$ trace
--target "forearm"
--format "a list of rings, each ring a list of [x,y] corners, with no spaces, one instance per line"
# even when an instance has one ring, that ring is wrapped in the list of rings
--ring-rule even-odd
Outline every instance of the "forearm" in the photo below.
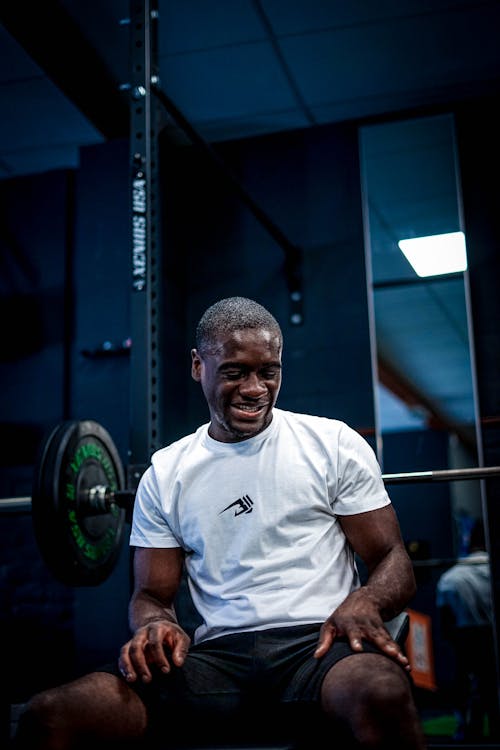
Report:
[[[366,584],[362,588],[363,594],[368,596],[374,603],[384,620],[390,619],[402,611],[416,592],[416,583],[412,565],[404,547],[396,547],[391,550],[370,570]]]

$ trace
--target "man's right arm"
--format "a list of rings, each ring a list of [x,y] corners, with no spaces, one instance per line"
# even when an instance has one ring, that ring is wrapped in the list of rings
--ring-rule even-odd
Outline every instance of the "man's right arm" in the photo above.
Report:
[[[129,622],[134,635],[120,650],[119,667],[127,681],[132,682],[139,678],[146,682],[151,680],[150,664],[164,672],[170,671],[170,664],[165,652],[166,648],[173,663],[178,667],[183,663],[190,644],[190,638],[177,622],[174,606],[174,600],[180,584],[182,574],[184,554],[181,548],[152,549],[146,548],[136,548],[134,556],[134,588],[129,607]]]

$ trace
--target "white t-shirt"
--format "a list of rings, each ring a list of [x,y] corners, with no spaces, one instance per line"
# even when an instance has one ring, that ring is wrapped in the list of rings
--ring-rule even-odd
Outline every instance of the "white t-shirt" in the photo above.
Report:
[[[208,425],[156,452],[139,485],[134,507],[130,545],[148,548],[182,548],[186,553],[186,564],[192,600],[203,621],[194,636],[196,642],[229,633],[324,621],[352,590],[360,585],[353,553],[336,518],[380,508],[390,503],[374,452],[365,439],[341,421],[274,409],[271,424],[258,435],[237,443],[222,443],[208,436]]]

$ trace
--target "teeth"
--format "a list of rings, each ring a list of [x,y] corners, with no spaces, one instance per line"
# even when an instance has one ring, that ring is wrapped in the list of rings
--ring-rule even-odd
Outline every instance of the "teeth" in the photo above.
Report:
[[[260,411],[261,407],[257,406],[243,405],[239,405],[235,408],[237,408],[240,410],[251,412],[255,412]]]

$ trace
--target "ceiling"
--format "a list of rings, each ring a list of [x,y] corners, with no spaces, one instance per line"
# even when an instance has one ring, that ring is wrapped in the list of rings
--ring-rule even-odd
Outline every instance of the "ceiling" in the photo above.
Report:
[[[360,120],[363,173],[373,270],[376,325],[381,358],[380,399],[383,430],[418,426],[429,420],[441,424],[469,423],[474,415],[463,277],[420,283],[396,247],[398,238],[460,229],[453,157],[446,106],[480,96],[498,96],[500,80],[500,1],[401,0],[159,0],[158,40],[160,85],[202,139],[213,142],[349,120]],[[0,12],[0,180],[56,169],[78,167],[80,147],[128,134],[129,30],[128,0],[29,0],[23,3],[3,3]],[[414,115],[438,114],[432,121],[414,120]],[[175,129],[175,123],[167,118],[166,125]]]

